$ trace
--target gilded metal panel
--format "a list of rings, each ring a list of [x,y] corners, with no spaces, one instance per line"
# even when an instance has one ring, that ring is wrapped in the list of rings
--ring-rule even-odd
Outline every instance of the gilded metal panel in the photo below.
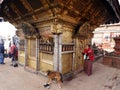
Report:
[[[18,57],[18,61],[22,64],[26,63],[25,62],[25,56],[24,58],[25,52],[23,51],[19,51]]]
[[[28,67],[32,68],[32,69],[36,70],[36,60],[34,60],[28,59]]]
[[[72,52],[71,54],[63,54],[62,57],[62,72],[63,74],[68,73],[72,71],[73,58]]]
[[[48,70],[53,70],[53,65],[43,62],[40,62],[40,66],[38,67],[40,67],[40,71],[44,72]]]

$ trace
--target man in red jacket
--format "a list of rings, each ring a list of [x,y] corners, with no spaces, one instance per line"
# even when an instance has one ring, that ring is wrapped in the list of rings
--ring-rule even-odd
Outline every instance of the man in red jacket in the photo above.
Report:
[[[94,60],[94,53],[91,47],[91,45],[87,45],[85,49],[84,50],[84,61],[85,59],[84,64],[84,70],[87,74],[88,76],[92,74],[92,63]]]

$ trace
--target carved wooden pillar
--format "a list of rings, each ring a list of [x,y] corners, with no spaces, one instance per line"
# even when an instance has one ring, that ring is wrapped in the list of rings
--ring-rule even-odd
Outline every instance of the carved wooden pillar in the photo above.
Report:
[[[36,38],[36,71],[39,71],[39,40],[40,39]]]
[[[25,66],[23,67],[26,67],[28,63],[28,41],[25,37],[25,48],[24,46],[25,50]]]

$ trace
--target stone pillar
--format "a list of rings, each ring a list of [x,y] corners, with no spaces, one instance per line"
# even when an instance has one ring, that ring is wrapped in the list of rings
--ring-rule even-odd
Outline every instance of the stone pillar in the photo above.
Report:
[[[54,36],[54,70],[57,71],[62,72],[62,35],[61,34],[57,34],[55,35]]]
[[[62,26],[59,22],[58,24],[56,18],[55,21],[51,26],[51,30],[54,35],[54,69],[55,71],[59,71],[62,72],[62,66],[61,55],[62,43],[62,39],[61,36],[62,38],[61,32],[62,34],[61,30],[62,32]]]
[[[39,40],[40,39],[36,38],[36,71],[39,71]]]
[[[59,68],[59,72],[63,73],[62,72],[62,34],[59,34],[58,37],[58,53],[59,57],[58,55]]]
[[[75,46],[74,44],[73,50],[74,51],[73,54],[73,58],[72,71],[76,70],[75,69],[75,48],[76,44]],[[75,45],[75,40],[74,38],[74,41],[73,39]]]
[[[58,71],[59,69],[59,61],[58,63],[59,59],[58,61],[59,53],[58,55],[59,51],[58,53],[58,46],[59,48],[58,43],[58,35],[56,33],[54,36],[54,71]]]
[[[25,62],[24,67],[26,67],[28,63],[27,60],[28,62],[28,41],[25,37],[25,47],[24,45],[25,51]]]

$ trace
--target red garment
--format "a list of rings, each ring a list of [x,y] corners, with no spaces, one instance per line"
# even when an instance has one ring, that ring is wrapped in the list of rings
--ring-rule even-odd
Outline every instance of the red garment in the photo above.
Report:
[[[94,53],[92,49],[93,48],[87,48],[89,49],[84,49],[84,54],[87,54],[88,55],[90,60],[93,61],[94,61]]]
[[[13,54],[14,54],[14,50],[16,46],[14,45],[12,45],[10,49],[10,53]]]
[[[18,51],[16,46],[14,45],[12,45],[10,49],[10,52],[14,59],[14,60],[18,60]]]
[[[88,60],[85,60],[84,63],[84,70],[85,72],[88,76],[92,74],[92,61]]]

